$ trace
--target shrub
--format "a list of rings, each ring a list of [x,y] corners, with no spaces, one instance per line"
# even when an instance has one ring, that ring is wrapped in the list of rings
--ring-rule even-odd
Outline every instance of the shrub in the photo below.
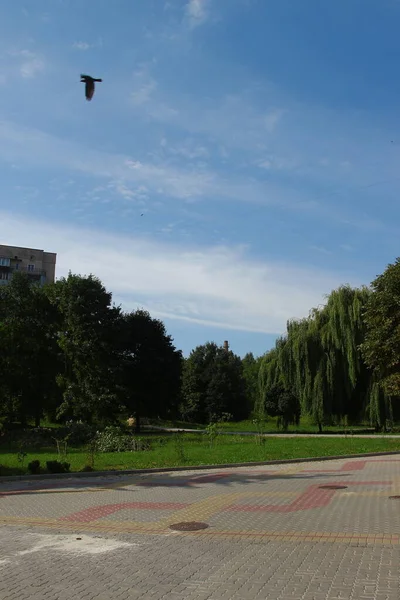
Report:
[[[102,431],[97,433],[96,440],[96,444],[98,452],[114,452],[137,451],[150,449],[150,444],[140,438],[136,438],[132,435],[126,434],[119,427],[109,426]]]
[[[33,428],[27,428],[23,429],[12,429],[10,430],[4,429],[0,438],[0,443],[7,445],[15,445],[22,444],[31,448],[40,448],[52,444],[51,440],[54,430],[50,428],[41,428],[37,429]]]
[[[40,461],[38,460],[34,460],[29,463],[28,464],[28,472],[33,475],[41,473],[40,472]]]
[[[69,444],[73,446],[80,446],[88,443],[90,439],[92,439],[95,434],[95,430],[94,426],[88,424],[81,421],[77,421],[75,422],[71,420],[66,423],[66,426]]]
[[[89,465],[85,465],[82,469],[81,472],[93,472],[94,470],[94,468],[93,467]]]
[[[52,461],[47,461],[46,464],[47,469],[49,473],[53,474],[64,473],[68,473],[70,470],[70,464],[66,462],[60,462],[56,460]]]

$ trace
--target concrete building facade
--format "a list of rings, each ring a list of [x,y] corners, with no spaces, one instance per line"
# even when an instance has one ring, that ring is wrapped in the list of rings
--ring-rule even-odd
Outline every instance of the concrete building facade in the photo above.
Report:
[[[6,285],[10,280],[15,272],[21,272],[26,273],[32,280],[42,284],[55,282],[56,253],[46,252],[40,249],[36,249],[3,245],[0,244],[0,285]]]

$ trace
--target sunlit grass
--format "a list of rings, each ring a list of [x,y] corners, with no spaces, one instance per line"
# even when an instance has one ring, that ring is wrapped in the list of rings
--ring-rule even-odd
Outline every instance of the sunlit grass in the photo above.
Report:
[[[147,436],[151,443],[151,449],[145,451],[113,453],[100,453],[95,456],[95,470],[110,470],[154,468],[183,466],[210,465],[229,463],[254,462],[279,459],[287,459],[387,451],[400,451],[400,439],[381,438],[363,439],[349,437],[345,438],[325,438],[307,437],[285,438],[267,437],[263,443],[258,444],[255,436],[219,436],[211,448],[207,435],[191,434],[182,434],[184,459],[178,449],[173,436]],[[3,474],[19,474],[27,472],[27,463],[38,458],[45,469],[46,461],[58,459],[56,448],[50,447],[41,449],[25,448],[26,455],[23,465],[19,462],[17,449],[0,448],[0,463],[3,467]],[[71,471],[81,471],[88,463],[87,452],[81,448],[70,448],[66,459],[71,465]]]

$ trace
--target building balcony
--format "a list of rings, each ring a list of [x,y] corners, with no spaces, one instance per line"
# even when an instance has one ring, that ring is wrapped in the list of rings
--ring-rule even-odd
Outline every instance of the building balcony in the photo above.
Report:
[[[44,276],[46,275],[46,271],[42,269],[34,268],[30,268],[27,266],[18,265],[18,267],[14,266],[10,267],[11,272],[21,272],[26,273],[29,275],[40,276]]]

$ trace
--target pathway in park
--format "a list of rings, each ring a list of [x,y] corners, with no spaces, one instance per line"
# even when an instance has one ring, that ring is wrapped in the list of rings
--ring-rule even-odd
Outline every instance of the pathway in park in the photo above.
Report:
[[[107,477],[98,477],[0,483],[0,600],[123,600],[127,599],[176,600],[400,600],[400,455],[359,459],[246,468]]]
[[[309,437],[334,438],[364,438],[368,439],[385,438],[400,438],[400,434],[381,434],[377,433],[365,434],[353,434],[350,429],[348,434],[342,433],[289,433],[269,432],[260,434],[266,437],[279,437],[283,438],[294,437]],[[206,433],[206,429],[176,428],[166,428],[155,426],[148,426],[148,429],[151,429],[171,433],[198,433],[196,434]],[[230,435],[251,436],[258,435],[258,432],[254,431],[226,431],[222,430],[218,432],[221,435]]]

